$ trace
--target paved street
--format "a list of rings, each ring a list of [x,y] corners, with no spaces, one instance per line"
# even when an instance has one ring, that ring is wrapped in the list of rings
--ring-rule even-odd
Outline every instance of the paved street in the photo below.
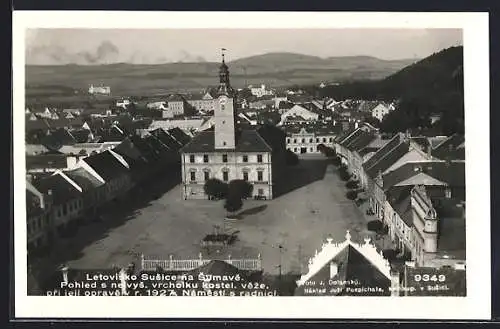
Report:
[[[181,195],[181,186],[177,185],[163,194],[161,187],[156,191],[158,199],[145,202],[138,200],[133,200],[120,207],[121,212],[109,219],[109,223],[90,224],[80,230],[76,237],[72,239],[65,254],[61,253],[61,258],[66,258],[69,266],[84,268],[106,268],[114,265],[123,266],[132,261],[139,261],[141,254],[168,259],[170,254],[175,258],[196,258],[202,250],[205,257],[223,258],[230,254],[232,258],[256,258],[259,252],[262,256],[264,271],[277,274],[280,261],[280,254],[278,246],[282,245],[281,264],[283,273],[301,271],[301,264],[305,268],[308,259],[329,234],[337,241],[343,241],[347,229],[350,229],[354,239],[362,238],[367,234],[366,221],[360,210],[350,200],[346,199],[344,182],[339,179],[333,166],[327,164],[327,160],[322,156],[308,156],[300,160],[298,167],[290,168],[286,176],[290,186],[282,188],[281,195],[270,201],[247,200],[239,213],[243,219],[231,223],[225,229],[239,232],[236,244],[218,251],[214,250],[208,255],[200,246],[200,241],[206,234],[214,232],[214,225],[219,225],[224,229],[223,219],[226,214],[221,201],[195,200],[182,200]],[[126,209],[137,207],[133,212]]]

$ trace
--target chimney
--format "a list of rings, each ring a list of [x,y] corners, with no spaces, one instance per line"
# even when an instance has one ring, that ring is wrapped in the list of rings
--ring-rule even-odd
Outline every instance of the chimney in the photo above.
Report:
[[[330,279],[333,279],[338,273],[338,266],[334,261],[330,262]]]
[[[401,286],[400,277],[400,273],[397,271],[393,269],[390,270],[391,284],[391,296],[400,296],[400,284]]]
[[[60,270],[61,270],[63,279],[63,282],[67,285],[69,281],[68,276],[69,268],[65,265],[63,265]]]

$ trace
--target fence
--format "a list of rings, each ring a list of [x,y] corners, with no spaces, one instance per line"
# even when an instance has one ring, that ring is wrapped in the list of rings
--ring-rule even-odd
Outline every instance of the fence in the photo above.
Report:
[[[201,255],[198,259],[189,259],[185,260],[179,259],[173,259],[173,255],[168,258],[170,259],[157,259],[147,258],[143,255],[141,255],[141,266],[143,270],[155,270],[158,268],[162,268],[163,270],[176,271],[186,271],[193,270],[201,266],[208,264],[212,259],[203,259]],[[259,254],[257,259],[232,259],[230,258],[221,260],[241,270],[248,270],[257,271],[262,269],[262,262]]]

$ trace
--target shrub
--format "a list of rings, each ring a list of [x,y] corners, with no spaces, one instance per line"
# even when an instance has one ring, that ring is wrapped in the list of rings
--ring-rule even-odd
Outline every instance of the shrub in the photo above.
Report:
[[[336,166],[340,166],[341,162],[340,157],[336,156],[332,159],[332,163]]]
[[[345,171],[339,171],[339,175],[341,179],[341,180],[346,181],[349,179],[350,175]]]
[[[225,183],[220,180],[214,178],[210,178],[212,179],[207,180],[204,185],[204,192],[210,197],[212,197],[218,199],[222,199],[226,197],[228,192],[228,184]]]
[[[359,187],[359,183],[356,181],[349,181],[346,183],[346,187],[350,189],[357,189]]]
[[[232,197],[228,197],[225,202],[224,207],[228,212],[235,212],[242,208],[243,204],[242,199],[234,196],[230,196]]]
[[[229,182],[228,187],[228,198],[234,197],[237,198],[244,199],[248,198],[252,196],[253,189],[253,185],[248,182],[244,180],[239,179],[237,180],[233,180]]]
[[[357,192],[355,191],[350,191],[346,193],[346,197],[351,200],[355,200],[357,197]]]

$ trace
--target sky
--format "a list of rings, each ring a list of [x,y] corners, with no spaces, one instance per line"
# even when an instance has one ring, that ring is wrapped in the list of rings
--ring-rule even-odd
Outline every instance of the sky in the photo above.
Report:
[[[457,29],[368,29],[350,28],[349,29],[148,29],[31,29],[26,31],[26,63],[39,65],[76,63],[81,64],[100,64],[116,62],[125,62],[139,64],[149,64],[184,61],[220,61],[220,48],[227,48],[227,61],[249,56],[272,52],[291,52],[322,57],[367,55],[385,59],[397,59],[422,58],[448,47],[462,44],[462,31]]]

